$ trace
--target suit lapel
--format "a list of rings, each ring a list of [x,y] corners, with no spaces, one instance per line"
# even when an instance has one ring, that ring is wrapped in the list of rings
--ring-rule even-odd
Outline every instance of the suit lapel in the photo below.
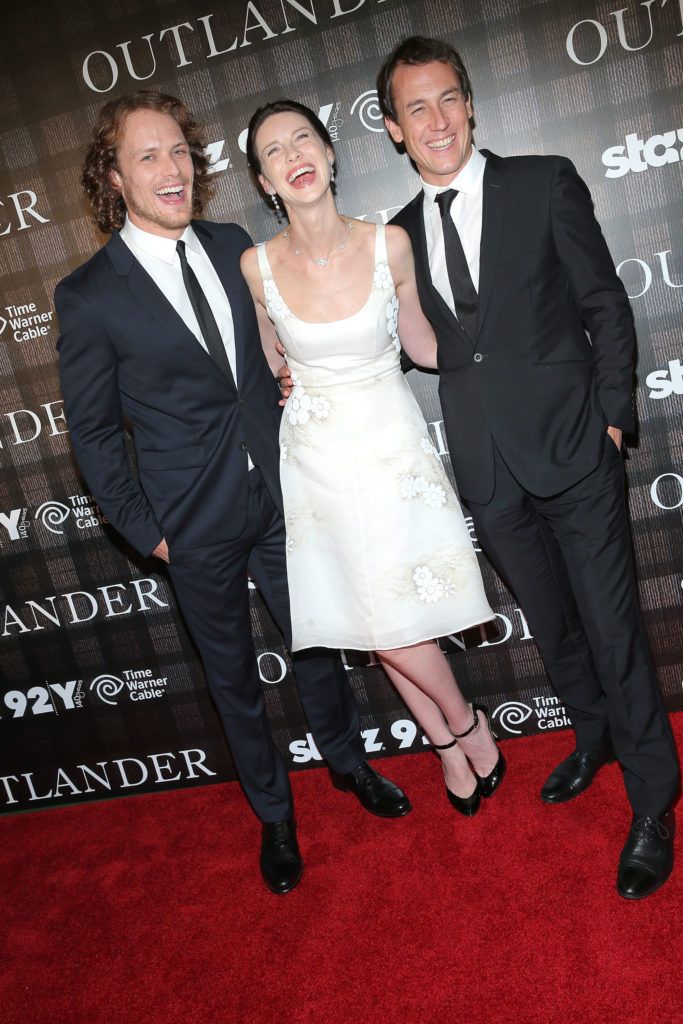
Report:
[[[490,297],[492,293],[500,245],[505,201],[505,181],[504,160],[485,150],[481,150],[486,159],[483,187],[482,229],[480,247],[480,265],[477,334],[481,331]]]
[[[122,276],[126,277],[129,290],[136,300],[140,302],[163,330],[165,338],[176,340],[185,347],[188,355],[195,359],[205,360],[206,368],[225,384],[232,391],[230,383],[208,353],[189,329],[174,307],[117,233],[113,234],[106,247],[107,252],[117,272]]]

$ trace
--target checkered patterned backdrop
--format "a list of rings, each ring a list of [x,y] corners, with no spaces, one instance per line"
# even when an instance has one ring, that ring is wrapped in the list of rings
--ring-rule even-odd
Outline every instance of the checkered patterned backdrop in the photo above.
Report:
[[[683,8],[678,4],[573,0],[237,0],[210,5],[193,0],[36,0],[4,9],[0,37],[0,608],[0,808],[5,811],[232,779],[233,768],[196,656],[159,563],[140,560],[111,532],[72,459],[56,373],[53,286],[104,242],[90,221],[78,182],[85,144],[101,103],[142,86],[179,94],[205,124],[216,187],[208,218],[239,222],[260,242],[278,227],[247,175],[243,137],[250,113],[263,102],[286,95],[319,110],[337,144],[341,210],[350,215],[385,221],[417,191],[417,175],[384,134],[373,87],[379,64],[399,39],[413,32],[446,38],[461,51],[473,80],[478,143],[500,154],[558,152],[571,157],[591,188],[600,221],[633,304],[639,339],[638,385],[639,438],[628,463],[633,530],[643,606],[667,705],[682,708],[682,615],[683,397],[681,322],[683,263],[680,204],[683,151]],[[486,702],[505,736],[566,727],[517,604],[480,554],[497,629],[443,640],[464,690]],[[320,763],[302,714],[280,638],[255,592],[252,618],[268,707],[277,742],[293,768]],[[381,672],[366,656],[345,652],[350,678],[361,704],[368,754],[420,750],[421,736]],[[448,468],[434,377],[412,372],[411,381]]]

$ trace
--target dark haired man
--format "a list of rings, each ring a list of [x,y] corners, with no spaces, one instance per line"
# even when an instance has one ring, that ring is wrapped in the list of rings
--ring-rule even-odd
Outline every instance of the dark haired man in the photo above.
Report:
[[[570,713],[576,732],[576,751],[550,775],[540,794],[548,804],[570,800],[588,787],[599,768],[617,754],[635,817],[619,862],[617,885],[622,896],[636,900],[664,883],[673,868],[673,804],[678,788],[678,763],[639,612],[624,495],[624,469],[620,450],[622,431],[633,430],[632,377],[634,334],[629,304],[592,209],[590,194],[569,160],[561,157],[502,158],[473,146],[473,95],[461,56],[445,42],[412,36],[397,46],[377,78],[379,97],[390,138],[410,156],[422,178],[423,191],[394,218],[412,237],[420,299],[438,337],[439,389],[447,437],[460,495],[469,508],[481,544],[522,605],[553,684]]]
[[[251,633],[246,571],[250,571],[286,639],[290,628],[278,463],[278,393],[261,348],[254,306],[239,267],[240,254],[253,243],[238,225],[191,221],[193,210],[200,213],[207,165],[201,146],[185,137],[180,124],[194,124],[181,101],[145,92],[117,100],[103,108],[86,164],[84,182],[103,229],[114,232],[105,247],[58,285],[55,298],[62,333],[58,342],[61,381],[75,453],[91,489],[114,526],[143,556],[152,554],[167,562],[179,605],[197,645],[245,793],[262,823],[261,873],[272,892],[286,893],[298,883],[303,866],[296,838],[287,773],[268,726]],[[336,784],[355,793],[367,811],[396,818],[411,810],[406,796],[365,762],[358,709],[340,661],[319,651],[293,658],[301,699],[318,747],[339,776]],[[134,427],[140,482],[130,472],[121,432],[124,416]]]

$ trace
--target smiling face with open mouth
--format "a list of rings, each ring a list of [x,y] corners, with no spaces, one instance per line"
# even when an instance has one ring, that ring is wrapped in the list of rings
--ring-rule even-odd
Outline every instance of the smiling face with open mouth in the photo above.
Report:
[[[449,63],[433,61],[423,65],[397,65],[391,80],[391,92],[397,120],[386,119],[387,128],[395,143],[402,143],[425,181],[434,185],[448,184],[469,159],[472,151],[471,102],[464,97],[457,72]]]
[[[140,109],[130,114],[125,120],[117,149],[118,171],[112,172],[112,182],[120,191],[125,202],[130,220],[141,229],[166,237],[179,238],[191,219],[193,206],[192,195],[194,171],[190,149],[177,122],[171,115],[147,109]]]
[[[258,178],[267,192],[274,190],[287,202],[309,202],[319,199],[325,192],[329,185],[334,154],[325,144],[311,125],[300,113],[287,111],[268,116],[256,132],[255,143],[262,171]]]

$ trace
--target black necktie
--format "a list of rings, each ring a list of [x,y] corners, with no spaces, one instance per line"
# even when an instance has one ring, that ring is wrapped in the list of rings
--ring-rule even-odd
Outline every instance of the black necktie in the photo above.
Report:
[[[475,340],[477,320],[478,296],[474,287],[461,241],[457,230],[450,215],[450,207],[458,192],[452,188],[436,195],[436,201],[440,209],[442,221],[448,275],[452,291],[457,318],[471,341]]]
[[[236,385],[220,332],[207,299],[194,272],[188,263],[185,251],[185,243],[181,240],[177,240],[177,247],[184,284],[202,335],[206,343],[208,351],[211,357],[227,379],[228,383],[236,390]]]

